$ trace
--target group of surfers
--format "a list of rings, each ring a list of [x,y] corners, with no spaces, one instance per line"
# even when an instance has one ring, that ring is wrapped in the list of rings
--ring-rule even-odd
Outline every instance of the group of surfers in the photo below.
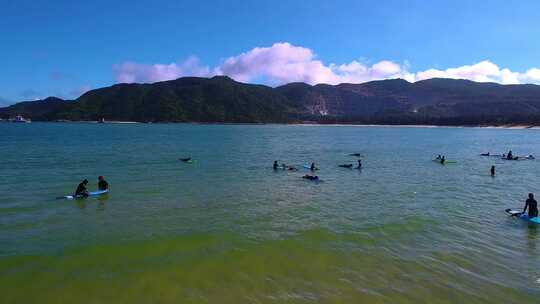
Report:
[[[480,154],[482,156],[493,156],[500,157],[505,160],[511,160],[530,159],[535,159],[535,157],[533,155],[523,156],[522,157],[518,156],[514,156],[512,150],[509,150],[509,152],[505,154],[503,153],[502,155],[496,154],[494,155],[489,152]]]
[[[75,196],[82,197],[87,197],[89,196],[89,192],[87,189],[88,180],[84,179],[77,187],[76,191],[75,192]],[[98,190],[101,191],[108,190],[109,186],[107,182],[104,178],[103,176],[99,176],[98,179]]]
[[[528,217],[531,218],[538,217],[538,205],[533,193],[529,193],[528,198],[525,203],[523,211],[521,214],[525,214],[528,209]],[[78,186],[75,192],[75,196],[84,197],[89,197],[89,191],[87,190],[88,180],[84,179]],[[98,176],[98,190],[103,191],[109,189],[109,185],[103,176]],[[277,159],[273,164],[273,169],[276,170],[280,169],[294,171],[299,171],[294,167],[283,164],[279,165]],[[301,178],[315,181],[319,180],[319,176],[306,174]],[[444,164],[445,160],[445,155],[439,155],[436,160],[440,160],[441,164]],[[313,161],[309,168],[313,172],[318,169]],[[353,168],[353,164],[343,164],[338,167],[349,168]],[[495,166],[492,166],[490,171],[492,176],[496,175],[495,174]],[[359,159],[356,169],[362,169],[362,163]],[[511,150],[508,154],[511,157],[513,157]],[[192,160],[189,158],[187,161]]]
[[[276,170],[280,169],[285,170],[294,171],[298,171],[298,169],[292,166],[289,166],[283,163],[279,165],[277,160],[275,160],[273,164],[273,169]],[[316,175],[313,175],[307,174],[301,177],[304,179],[313,180],[317,181],[320,178]],[[314,162],[313,161],[309,167],[309,169],[306,165],[306,167],[313,172],[317,170],[319,170],[316,166]],[[353,169],[353,164],[340,164],[342,165],[338,165],[338,167],[347,168]],[[355,169],[362,169],[362,162],[359,158],[357,166]]]
[[[438,155],[435,160],[439,161],[441,164],[445,164],[446,159],[444,155],[440,156],[442,155]]]

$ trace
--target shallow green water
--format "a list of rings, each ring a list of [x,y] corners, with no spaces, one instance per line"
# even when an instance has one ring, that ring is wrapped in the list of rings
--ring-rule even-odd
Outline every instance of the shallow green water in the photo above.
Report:
[[[144,125],[36,124],[0,124],[0,285],[0,303],[315,303],[538,303],[540,299],[540,228],[506,217],[504,208],[520,208],[527,192],[539,192],[540,160],[511,162],[477,156],[482,152],[502,153],[511,148],[516,154],[540,154],[540,130],[508,130],[453,128],[384,128],[341,126]],[[89,178],[94,189],[98,175],[105,175],[112,188],[108,197],[78,201],[56,200],[57,196],[70,194],[82,178]],[[272,172],[273,159],[300,167],[313,159],[322,169],[317,173],[324,182],[314,183],[299,178],[307,172]],[[363,153],[363,171],[338,168],[337,164],[355,161],[348,153]],[[440,152],[459,163],[442,167],[430,159]],[[197,160],[192,164],[178,163],[177,158],[191,155]],[[489,177],[490,165],[497,165],[497,177]]]

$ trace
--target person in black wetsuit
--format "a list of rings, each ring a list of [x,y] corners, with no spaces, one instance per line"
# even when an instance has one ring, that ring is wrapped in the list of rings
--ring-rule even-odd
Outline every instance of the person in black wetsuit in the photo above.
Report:
[[[108,190],[109,188],[109,186],[107,182],[104,178],[103,176],[99,176],[98,179],[98,190]]]
[[[358,161],[358,167],[357,165],[356,169],[362,169],[362,163],[360,159]]]
[[[318,176],[314,176],[308,175],[307,174],[302,177],[302,178],[310,180],[318,180],[319,178]]]
[[[75,192],[75,196],[89,197],[88,191],[86,188],[87,183],[88,185],[88,180],[85,179],[79,184]]]
[[[495,176],[495,166],[491,166],[491,169],[490,170],[491,176]]]
[[[445,156],[443,155],[440,160],[441,165],[442,164],[445,164]]]
[[[513,154],[511,150],[510,150],[507,155],[507,157],[506,155],[507,160],[514,160]]]
[[[534,197],[533,193],[529,193],[528,198],[526,201],[525,206],[523,210],[523,213],[525,213],[528,207],[528,214],[529,218],[538,217],[538,213],[537,202],[534,198]]]
[[[274,161],[273,165],[273,169],[276,170],[278,169],[278,164],[277,160],[275,161]]]
[[[314,162],[312,162],[310,168],[311,171],[315,171],[317,169]]]
[[[187,162],[191,161],[192,158],[190,157],[186,157],[188,158],[180,158],[179,160],[183,162]]]

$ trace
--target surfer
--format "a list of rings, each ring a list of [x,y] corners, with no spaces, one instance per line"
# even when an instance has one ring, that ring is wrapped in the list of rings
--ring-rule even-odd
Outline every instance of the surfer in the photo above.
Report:
[[[102,191],[104,190],[108,190],[109,188],[109,186],[106,180],[105,180],[103,176],[99,176],[98,179],[98,190]]]
[[[86,187],[87,183],[88,185],[88,180],[86,179],[79,184],[75,192],[75,196],[77,196],[88,197],[89,195],[88,191]]]
[[[436,160],[440,160],[441,159],[441,155],[439,154],[436,158]]]
[[[316,180],[319,180],[319,177],[317,176],[312,176],[307,174],[302,177],[303,179],[314,180],[312,181]]]
[[[486,152],[488,153],[482,153],[481,156],[490,156],[490,152]]]
[[[310,168],[311,171],[315,171],[317,169],[314,162],[312,162]]]
[[[538,215],[537,201],[534,198],[534,197],[533,193],[529,193],[528,198],[526,201],[525,206],[523,210],[523,213],[525,213],[528,207],[528,217],[531,218],[537,217]]]
[[[341,164],[343,165],[339,165],[339,167],[346,168],[352,168],[353,165],[351,164]]]
[[[440,159],[440,163],[443,164],[445,164],[445,156],[443,155]]]
[[[513,154],[511,150],[510,150],[506,156],[507,160],[514,160]]]
[[[180,158],[179,160],[183,162],[187,162],[191,161],[192,158],[190,157],[186,157],[188,158]]]
[[[495,166],[491,166],[491,169],[490,170],[491,176],[495,176]]]
[[[278,169],[278,163],[276,159],[273,164],[273,169],[276,170]]]
[[[360,159],[358,161],[358,167],[357,165],[356,169],[362,169],[362,163]]]

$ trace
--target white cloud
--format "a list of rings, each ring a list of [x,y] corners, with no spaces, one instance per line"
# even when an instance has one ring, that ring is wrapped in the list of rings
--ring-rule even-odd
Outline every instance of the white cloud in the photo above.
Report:
[[[523,73],[512,71],[506,68],[501,68],[490,61],[486,60],[473,64],[439,70],[434,68],[416,72],[409,72],[410,66],[408,62],[402,64],[387,60],[380,61],[371,65],[354,60],[348,63],[338,64],[333,63],[324,64],[311,49],[300,46],[296,46],[286,42],[280,42],[268,47],[257,47],[241,54],[224,59],[221,64],[211,69],[207,66],[202,66],[196,57],[191,57],[182,63],[160,64],[142,64],[130,62],[114,65],[113,70],[118,82],[153,82],[174,79],[184,76],[201,76],[226,75],[238,81],[245,82],[260,82],[272,85],[279,85],[292,82],[305,82],[310,84],[325,83],[329,84],[348,83],[361,83],[366,81],[397,78],[402,78],[412,82],[436,77],[441,78],[466,79],[481,82],[495,82],[505,84],[530,83],[540,83],[540,68],[532,68]]]
[[[131,62],[126,62],[114,65],[113,70],[117,81],[121,83],[132,83],[136,82],[143,83],[149,83],[174,79],[185,76],[210,76],[209,67],[204,67],[199,65],[199,61],[197,57],[190,57],[180,64],[175,63],[167,64],[142,64]]]

